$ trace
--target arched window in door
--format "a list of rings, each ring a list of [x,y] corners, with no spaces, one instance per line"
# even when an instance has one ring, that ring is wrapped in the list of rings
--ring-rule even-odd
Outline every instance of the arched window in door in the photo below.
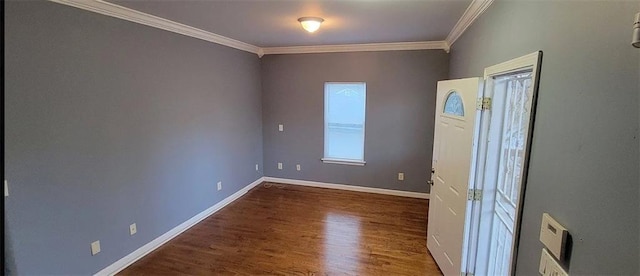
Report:
[[[444,107],[444,113],[459,116],[464,116],[464,106],[461,98],[457,91],[452,91],[448,94]]]

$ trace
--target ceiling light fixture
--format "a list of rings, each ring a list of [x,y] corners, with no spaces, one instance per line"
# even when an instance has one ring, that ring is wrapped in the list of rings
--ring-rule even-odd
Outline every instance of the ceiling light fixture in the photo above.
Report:
[[[304,29],[309,32],[312,33],[319,29],[320,26],[324,19],[317,17],[302,17],[298,19],[298,20]]]

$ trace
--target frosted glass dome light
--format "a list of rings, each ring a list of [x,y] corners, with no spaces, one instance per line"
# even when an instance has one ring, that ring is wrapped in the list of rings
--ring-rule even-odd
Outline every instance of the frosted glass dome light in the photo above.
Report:
[[[298,19],[298,20],[304,29],[309,32],[312,33],[319,29],[320,26],[324,19],[317,17],[302,17]]]

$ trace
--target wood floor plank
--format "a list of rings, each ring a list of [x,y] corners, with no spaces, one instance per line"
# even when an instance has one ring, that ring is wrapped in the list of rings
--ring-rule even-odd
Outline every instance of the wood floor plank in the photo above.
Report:
[[[119,275],[351,275],[442,275],[426,247],[426,230],[428,207],[428,200],[383,195],[270,183],[263,183],[250,191],[243,197],[204,220],[122,271]]]

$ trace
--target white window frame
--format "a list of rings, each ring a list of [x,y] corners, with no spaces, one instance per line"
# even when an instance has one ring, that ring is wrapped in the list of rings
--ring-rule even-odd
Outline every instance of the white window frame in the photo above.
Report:
[[[321,158],[323,163],[334,164],[348,165],[363,166],[366,164],[365,157],[366,126],[366,119],[367,115],[366,108],[366,99],[367,91],[366,82],[324,82],[324,130],[324,136],[323,145],[324,149],[323,158]],[[327,118],[329,105],[328,98],[329,89],[327,88],[332,84],[362,84],[364,87],[364,113],[363,128],[362,145],[362,149],[363,155],[362,160],[353,159],[349,159],[331,158],[327,157],[328,126],[328,122]]]

